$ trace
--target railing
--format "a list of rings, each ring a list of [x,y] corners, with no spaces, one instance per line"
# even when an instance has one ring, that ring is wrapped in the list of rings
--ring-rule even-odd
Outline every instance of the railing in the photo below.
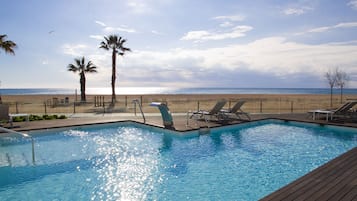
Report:
[[[35,153],[34,144],[34,140],[32,136],[25,133],[18,132],[13,130],[1,127],[0,126],[0,130],[5,132],[7,133],[16,134],[21,136],[25,138],[29,138],[31,139],[32,149],[32,160],[34,166],[35,164]]]
[[[328,95],[254,95],[241,95],[237,94],[227,95],[173,95],[162,94],[158,95],[118,95],[116,104],[110,108],[110,102],[111,100],[109,96],[100,96],[88,95],[87,102],[75,103],[75,97],[70,95],[68,101],[64,95],[29,96],[2,96],[3,102],[9,105],[10,113],[14,114],[18,113],[35,114],[61,114],[86,113],[111,113],[115,112],[126,113],[136,113],[136,107],[129,107],[130,103],[128,100],[136,100],[134,104],[140,104],[141,112],[150,113],[156,113],[158,111],[148,105],[152,102],[166,102],[172,113],[185,113],[191,111],[202,109],[206,110],[211,109],[218,99],[224,98],[228,101],[224,108],[228,108],[234,105],[236,101],[243,99],[247,101],[243,106],[243,111],[251,113],[304,113],[310,110],[321,109],[331,109],[330,96]],[[350,99],[357,99],[357,95],[349,94],[344,96],[342,102],[339,96],[335,95],[332,101],[332,108],[337,108]],[[53,96],[57,96],[59,101],[44,101]]]
[[[134,103],[134,107],[135,113],[136,115],[136,105],[138,105],[143,118],[144,123],[146,123],[146,119],[143,111],[142,108],[141,102],[137,99],[134,99],[132,102]]]

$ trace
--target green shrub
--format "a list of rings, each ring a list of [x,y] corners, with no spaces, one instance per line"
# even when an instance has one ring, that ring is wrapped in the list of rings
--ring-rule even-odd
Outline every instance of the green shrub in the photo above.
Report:
[[[62,115],[57,118],[59,119],[66,119],[68,118],[64,115]]]
[[[34,121],[47,120],[62,119],[66,119],[68,118],[64,115],[59,115],[61,116],[55,115],[41,115],[43,116],[35,115],[30,115],[29,117],[29,121]],[[15,117],[13,118],[13,122],[21,122],[26,121],[26,117],[21,116],[19,117]],[[2,122],[1,120],[0,123]]]

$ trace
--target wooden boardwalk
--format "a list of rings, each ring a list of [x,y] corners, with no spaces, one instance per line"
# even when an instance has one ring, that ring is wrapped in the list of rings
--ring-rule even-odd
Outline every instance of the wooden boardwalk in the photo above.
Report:
[[[293,200],[305,201],[314,200],[329,200],[334,201],[341,200],[346,201],[357,200],[357,147],[353,149],[318,168],[271,194],[263,198],[262,201]]]

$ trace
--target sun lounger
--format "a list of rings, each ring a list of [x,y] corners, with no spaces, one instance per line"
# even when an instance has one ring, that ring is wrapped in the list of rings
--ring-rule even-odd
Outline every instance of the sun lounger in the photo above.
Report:
[[[337,109],[335,110],[312,110],[308,112],[313,114],[312,115],[313,120],[315,120],[318,115],[322,114],[326,116],[326,121],[334,119],[332,118],[335,117],[341,117],[341,116],[345,117],[349,115],[351,108],[355,106],[357,103],[357,101],[349,101],[351,102],[347,102],[343,105]]]
[[[232,108],[227,110],[228,109],[223,109],[219,112],[221,112],[229,118],[232,119],[233,116],[233,119],[237,119],[241,120],[242,118],[241,119],[242,114],[244,116],[250,121],[251,119],[248,113],[244,112],[241,108],[244,104],[247,101],[243,100],[239,100]]]
[[[219,100],[212,109],[208,111],[204,110],[195,111],[191,112],[189,111],[187,114],[188,117],[191,114],[190,118],[196,118],[194,119],[199,120],[204,119],[208,124],[208,120],[212,119],[214,116],[217,120],[221,120],[225,119],[221,112],[220,112],[222,108],[223,108],[227,101],[225,100]]]

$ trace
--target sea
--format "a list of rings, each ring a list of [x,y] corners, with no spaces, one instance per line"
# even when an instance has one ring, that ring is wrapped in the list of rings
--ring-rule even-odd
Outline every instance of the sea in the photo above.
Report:
[[[162,87],[120,87],[116,88],[116,95],[136,95],[159,94],[330,94],[330,88],[184,88]],[[77,89],[65,88],[0,88],[0,95],[28,95],[61,94],[78,94],[81,92]],[[91,95],[111,95],[111,88],[86,88],[86,94]],[[343,88],[343,94],[357,94],[357,88]],[[339,94],[341,90],[336,88],[332,90],[334,94]]]

